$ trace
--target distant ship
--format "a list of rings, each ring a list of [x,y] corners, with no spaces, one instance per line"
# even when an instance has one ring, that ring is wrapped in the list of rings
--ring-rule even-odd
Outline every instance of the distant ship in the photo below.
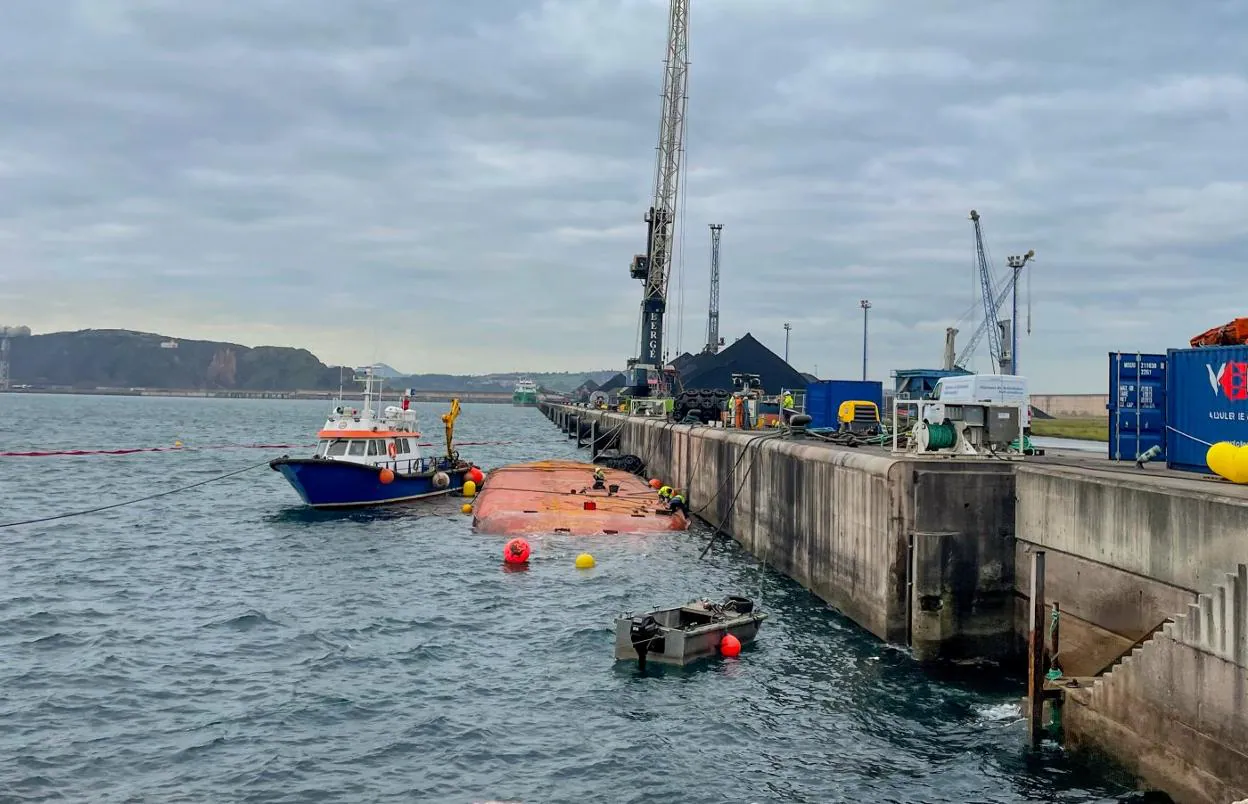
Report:
[[[516,384],[513,393],[513,406],[533,407],[538,405],[537,387],[536,383],[528,379],[520,379]]]

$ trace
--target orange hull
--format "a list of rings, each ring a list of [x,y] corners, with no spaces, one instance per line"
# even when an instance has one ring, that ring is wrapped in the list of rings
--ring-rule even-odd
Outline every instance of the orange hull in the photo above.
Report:
[[[660,513],[665,509],[656,492],[637,476],[620,470],[604,469],[606,486],[619,485],[618,493],[610,496],[606,490],[592,490],[594,465],[568,461],[542,461],[501,467],[489,472],[475,503],[473,523],[478,532],[511,536],[552,533],[583,535],[627,533],[646,533],[687,529],[688,521],[685,515]]]

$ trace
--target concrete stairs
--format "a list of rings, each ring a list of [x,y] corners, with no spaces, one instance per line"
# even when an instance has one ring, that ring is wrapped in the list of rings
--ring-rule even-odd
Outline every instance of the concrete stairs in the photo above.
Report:
[[[1120,741],[1135,760],[1127,765],[1150,784],[1165,790],[1179,801],[1221,804],[1248,797],[1248,636],[1248,565],[1239,565],[1237,573],[1225,575],[1223,580],[1125,655],[1093,684],[1069,695],[1068,735],[1076,744]]]

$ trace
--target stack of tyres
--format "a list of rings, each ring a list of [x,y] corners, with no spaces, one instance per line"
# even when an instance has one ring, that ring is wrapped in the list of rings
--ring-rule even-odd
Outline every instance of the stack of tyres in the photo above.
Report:
[[[730,393],[722,389],[697,389],[684,391],[678,395],[674,401],[673,416],[674,421],[682,422],[690,418],[705,424],[720,420],[720,412],[723,410]]]

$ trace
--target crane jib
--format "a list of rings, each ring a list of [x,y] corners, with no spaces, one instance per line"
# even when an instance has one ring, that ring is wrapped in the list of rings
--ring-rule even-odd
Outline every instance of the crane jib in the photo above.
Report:
[[[690,0],[671,0],[661,106],[661,117],[655,165],[653,204],[646,218],[648,226],[646,256],[634,259],[632,275],[644,281],[641,340],[638,357],[634,366],[634,386],[641,393],[646,393],[646,372],[659,370],[662,365],[664,321],[671,257],[671,246],[675,231],[675,213],[678,203],[688,83],[688,23]]]

